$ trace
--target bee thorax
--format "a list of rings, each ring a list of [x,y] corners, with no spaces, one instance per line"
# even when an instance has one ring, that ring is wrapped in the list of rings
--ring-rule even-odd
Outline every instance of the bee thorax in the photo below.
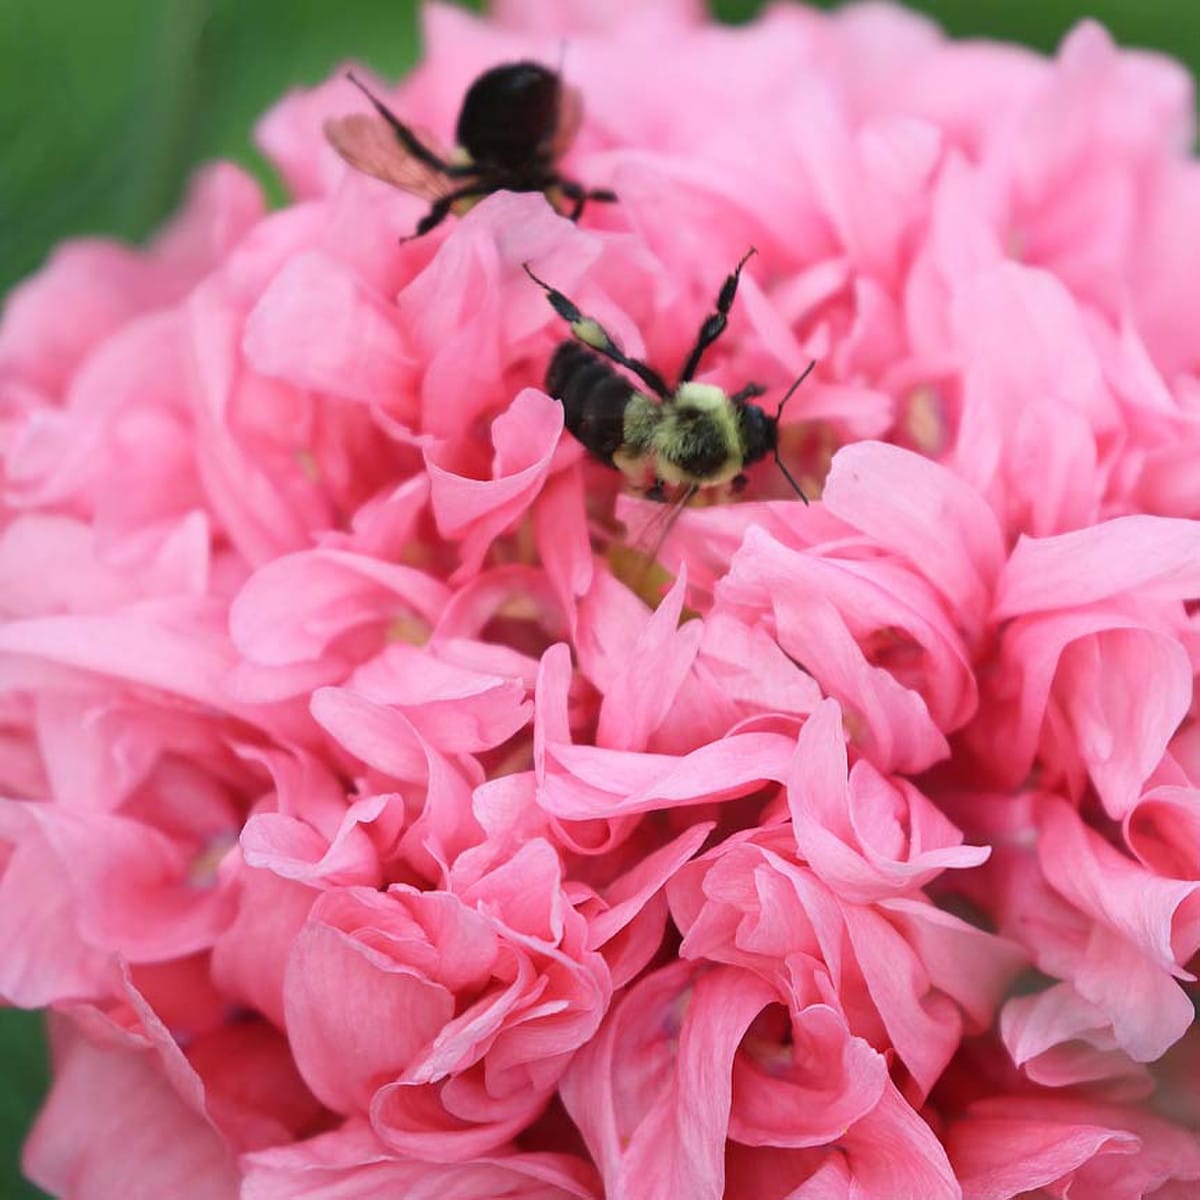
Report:
[[[722,389],[714,385],[691,381],[681,385],[676,392],[673,402],[677,410],[693,410],[710,413],[723,413],[731,408],[729,397]]]
[[[739,473],[742,465],[741,443],[736,410],[724,391],[712,385],[689,382],[680,386],[669,404],[664,405],[654,442],[660,477],[670,483],[683,482],[710,485],[726,482]]]

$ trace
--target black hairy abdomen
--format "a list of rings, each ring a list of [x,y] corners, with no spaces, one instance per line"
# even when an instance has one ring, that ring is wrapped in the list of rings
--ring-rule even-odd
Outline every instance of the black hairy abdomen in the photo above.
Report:
[[[624,443],[624,413],[634,390],[629,381],[587,348],[575,342],[564,342],[558,346],[548,365],[545,383],[546,391],[563,404],[566,429],[594,456],[611,465],[613,455]]]
[[[485,168],[497,168],[518,174],[537,167],[540,154],[553,136],[559,105],[560,80],[555,72],[535,62],[523,61],[494,67],[477,78],[468,90],[460,112],[456,133],[457,143],[468,151],[474,163]]]

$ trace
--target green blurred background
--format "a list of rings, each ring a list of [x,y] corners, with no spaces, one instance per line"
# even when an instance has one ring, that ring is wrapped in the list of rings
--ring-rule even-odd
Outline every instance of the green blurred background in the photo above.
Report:
[[[342,58],[356,57],[389,74],[400,73],[417,56],[416,0],[2,0],[0,12],[0,294],[39,264],[56,240],[79,233],[102,233],[140,240],[173,208],[194,164],[220,155],[235,158],[254,168],[279,195],[248,137],[256,116],[289,85],[318,82]],[[933,15],[954,35],[1011,38],[1049,51],[1082,15],[1100,18],[1121,42],[1168,50],[1195,70],[1200,64],[1200,7],[1192,0],[1095,0],[1087,9],[1076,0],[927,0],[914,6]],[[19,1145],[48,1082],[39,1019],[29,1014],[0,1011],[0,1200],[39,1196],[18,1176]],[[720,18],[746,20],[762,6],[754,0],[713,0]]]

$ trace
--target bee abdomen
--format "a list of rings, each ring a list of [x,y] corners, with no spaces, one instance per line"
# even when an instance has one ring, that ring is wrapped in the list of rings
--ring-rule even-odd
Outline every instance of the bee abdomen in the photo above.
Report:
[[[546,391],[563,404],[566,428],[589,452],[613,466],[613,455],[624,443],[625,410],[635,390],[627,379],[592,352],[577,342],[562,342],[549,362],[545,383]]]

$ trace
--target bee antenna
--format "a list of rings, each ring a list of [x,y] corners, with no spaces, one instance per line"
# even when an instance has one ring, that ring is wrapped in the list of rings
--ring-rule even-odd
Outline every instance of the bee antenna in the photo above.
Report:
[[[774,452],[775,461],[781,472],[790,485],[802,501],[808,506],[809,500],[803,490],[792,475],[781,459],[778,449],[777,447]]]
[[[776,421],[780,420],[784,407],[793,394],[804,381],[816,366],[816,360],[812,360],[808,366],[790,387],[781,400],[777,408],[776,417]]]
[[[816,361],[814,359],[790,387],[778,405],[775,420],[777,427],[782,415],[784,407],[793,394],[815,368]],[[774,449],[774,459],[782,474],[805,504],[809,503],[808,499],[804,492],[784,463],[780,455],[777,440]]]

